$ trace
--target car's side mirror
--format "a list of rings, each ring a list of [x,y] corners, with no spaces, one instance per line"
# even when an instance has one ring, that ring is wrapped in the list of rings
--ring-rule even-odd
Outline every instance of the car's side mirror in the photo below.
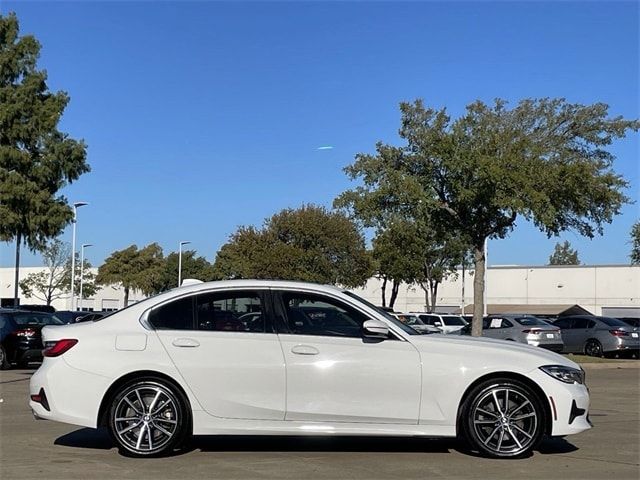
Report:
[[[440,327],[442,326],[442,322],[438,321],[436,321],[435,324],[435,326]]]
[[[363,336],[367,338],[388,338],[389,334],[389,328],[385,323],[378,320],[371,319],[367,320],[363,323]]]

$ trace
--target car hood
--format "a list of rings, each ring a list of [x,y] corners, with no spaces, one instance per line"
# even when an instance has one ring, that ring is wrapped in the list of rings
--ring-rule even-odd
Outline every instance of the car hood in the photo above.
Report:
[[[492,364],[501,364],[515,367],[519,366],[521,371],[529,371],[543,365],[562,365],[578,369],[581,368],[578,364],[561,355],[542,348],[511,341],[493,339],[482,337],[439,335],[412,336],[411,341],[419,351],[427,353],[436,353],[445,354],[451,358],[468,359],[474,363],[481,362],[487,365]]]

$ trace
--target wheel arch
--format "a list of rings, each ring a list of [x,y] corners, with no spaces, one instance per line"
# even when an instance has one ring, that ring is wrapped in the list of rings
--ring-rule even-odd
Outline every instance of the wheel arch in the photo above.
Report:
[[[130,372],[116,379],[109,387],[102,398],[98,412],[97,423],[97,427],[107,426],[108,422],[108,417],[109,405],[115,394],[121,386],[133,380],[148,377],[155,377],[167,381],[181,393],[186,403],[185,406],[189,414],[189,422],[192,422],[192,406],[185,390],[178,382],[167,374],[152,370],[137,370],[139,371]],[[189,427],[191,430],[192,426],[190,423]]]
[[[551,406],[548,397],[539,385],[534,381],[524,375],[515,372],[503,371],[497,371],[482,376],[473,381],[465,390],[459,402],[456,418],[456,434],[460,435],[461,420],[462,412],[467,399],[470,393],[476,386],[485,381],[493,379],[503,378],[517,380],[527,385],[534,391],[544,410],[545,423],[544,426],[544,433],[550,435],[552,431],[552,418]]]

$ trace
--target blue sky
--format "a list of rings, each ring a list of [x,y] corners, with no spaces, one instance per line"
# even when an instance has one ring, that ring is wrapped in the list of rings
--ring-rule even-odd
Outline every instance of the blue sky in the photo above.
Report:
[[[612,114],[638,118],[639,14],[638,2],[411,2],[407,3],[323,2],[41,2],[0,0],[1,12],[17,11],[23,34],[33,33],[43,45],[40,66],[48,71],[50,89],[65,89],[72,98],[60,128],[87,142],[91,172],[63,191],[69,200],[91,203],[79,210],[78,243],[94,243],[87,257],[96,265],[116,249],[158,241],[167,252],[177,249],[177,241],[190,240],[198,252],[210,259],[238,225],[257,224],[280,209],[310,202],[327,205],[351,184],[341,170],[360,152],[372,152],[376,141],[398,142],[398,102],[421,97],[431,106],[446,106],[454,116],[473,100],[500,97],[516,102],[523,97],[560,96],[577,103],[607,102]],[[585,263],[627,263],[629,226],[639,217],[639,204],[627,206],[602,237],[591,241],[569,233],[561,238],[571,240]],[[545,264],[556,240],[549,239],[521,220],[509,239],[490,242],[490,264]],[[633,134],[611,148],[618,157],[615,167],[633,185],[627,195],[639,198],[638,134]],[[0,244],[1,266],[13,265],[13,244]],[[25,253],[22,265],[39,265],[39,257]],[[70,241],[70,228],[63,237]]]

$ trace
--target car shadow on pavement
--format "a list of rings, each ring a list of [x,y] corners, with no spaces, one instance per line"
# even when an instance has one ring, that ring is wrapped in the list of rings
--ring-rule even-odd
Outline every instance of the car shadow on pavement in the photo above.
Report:
[[[54,445],[58,445],[70,447],[94,449],[102,449],[107,450],[113,448],[114,445],[106,428],[92,429],[94,428],[83,428],[61,436],[54,441]]]
[[[453,451],[473,456],[481,456],[470,451],[460,442],[455,439],[434,439],[395,437],[356,437],[346,436],[342,437],[302,436],[211,436],[196,436],[189,442],[188,446],[175,454],[179,455],[197,450],[204,452],[344,452],[429,453],[452,453]],[[53,444],[70,447],[107,450],[115,447],[106,429],[83,428],[58,437]],[[536,450],[540,454],[563,454],[579,450],[574,445],[561,438],[545,438]]]

